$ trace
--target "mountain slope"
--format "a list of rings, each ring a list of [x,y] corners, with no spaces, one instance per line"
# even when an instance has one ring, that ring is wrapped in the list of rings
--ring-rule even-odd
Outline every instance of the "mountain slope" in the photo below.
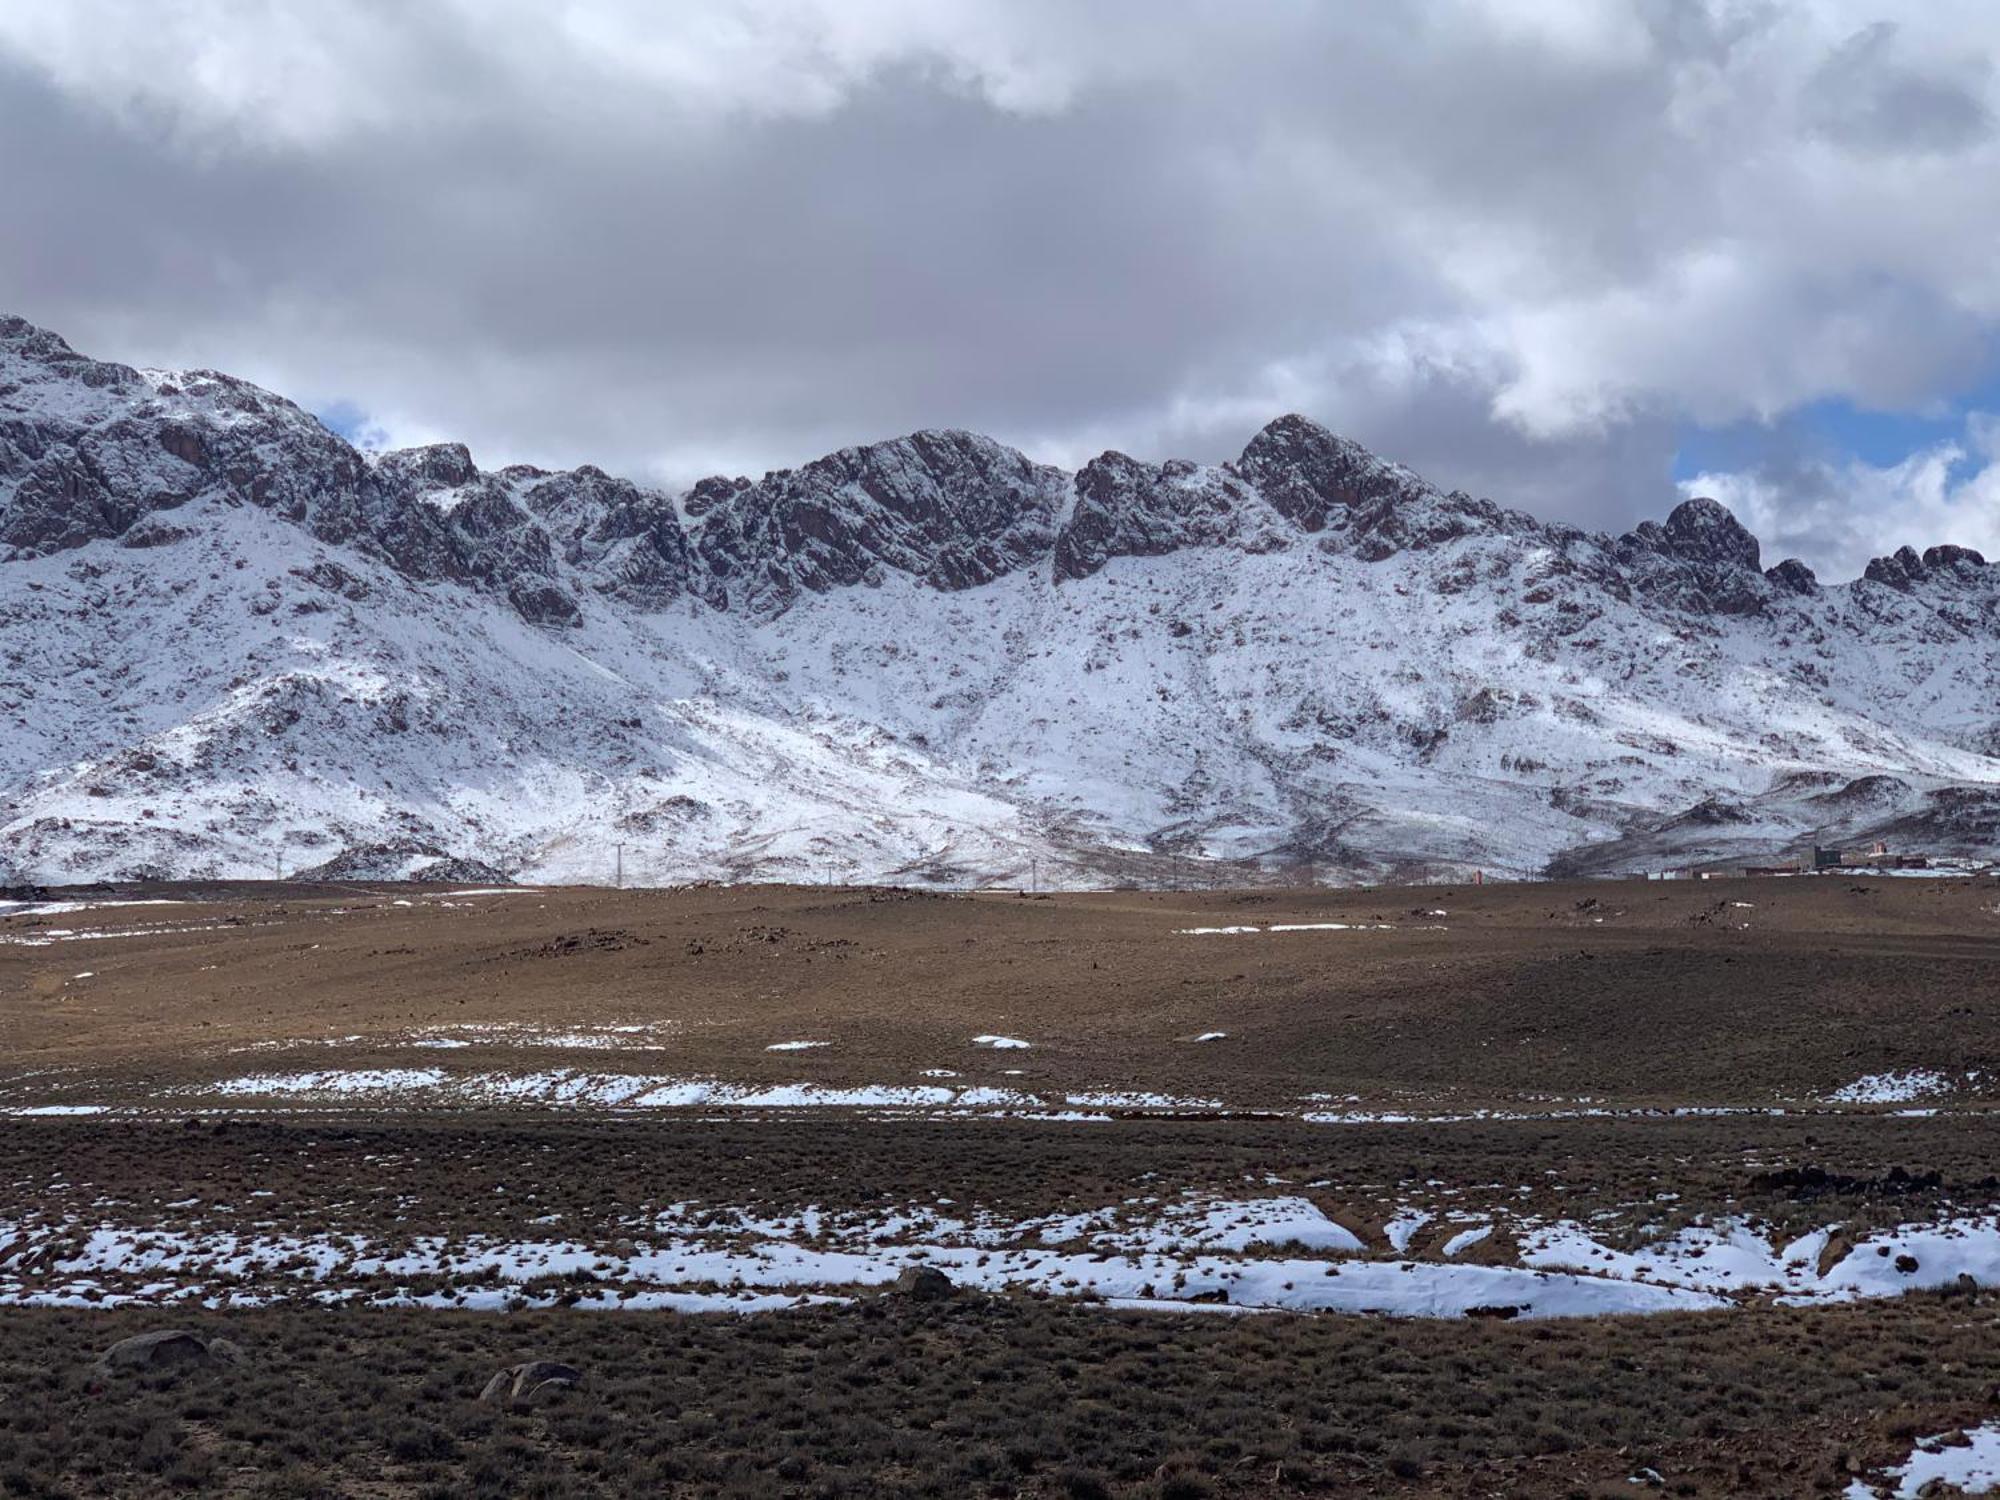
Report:
[[[2000,824],[2000,571],[1959,547],[1898,552],[1852,583],[1824,586],[1794,560],[1763,571],[1757,543],[1720,505],[1698,499],[1619,538],[1591,535],[1437,488],[1296,416],[1274,421],[1230,465],[1150,464],[1111,452],[1071,476],[972,433],[928,431],[756,479],[708,479],[678,498],[589,469],[482,471],[454,444],[367,457],[284,400],[216,373],[139,371],[86,359],[31,324],[0,318],[0,855],[21,877],[459,870],[469,861],[539,879],[608,879],[617,853],[640,881],[712,877],[1052,881],[1175,879],[1195,861],[1251,861],[1282,877],[1616,869],[1749,856],[1864,835],[1952,853],[1986,853]]]

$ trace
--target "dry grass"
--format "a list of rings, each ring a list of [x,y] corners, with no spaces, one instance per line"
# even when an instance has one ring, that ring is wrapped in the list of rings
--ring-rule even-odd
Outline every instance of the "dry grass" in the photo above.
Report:
[[[1851,1466],[1900,1458],[1912,1436],[1989,1416],[2000,1364],[1989,1299],[1922,1297],[1811,1315],[1781,1311],[1544,1325],[1412,1324],[1349,1318],[1162,1318],[1032,1300],[965,1298],[928,1307],[882,1298],[854,1307],[748,1319],[545,1313],[501,1316],[268,1311],[196,1318],[246,1346],[245,1363],[223,1371],[106,1378],[89,1367],[102,1345],[160,1320],[157,1314],[0,1313],[0,1492],[27,1495],[412,1495],[1181,1496],[1203,1494],[1594,1494],[1652,1466],[1674,1494],[1831,1493]],[[505,1415],[470,1399],[497,1367],[544,1354],[582,1367],[585,1387],[542,1412]]]
[[[247,1071],[355,1066],[582,1067],[773,1081],[904,1084],[946,1066],[969,1084],[1152,1090],[1296,1110],[1304,1093],[1361,1094],[1374,1106],[1772,1104],[1896,1067],[1988,1075],[1935,1119],[1855,1113],[1517,1120],[1351,1127],[1243,1117],[1060,1124],[1013,1120],[472,1115],[393,1108],[320,1114],[0,1120],[0,1222],[366,1235],[382,1248],[419,1235],[612,1240],[666,1205],[883,1210],[941,1199],[1011,1217],[1093,1208],[1143,1193],[1299,1191],[1364,1230],[1404,1204],[1563,1219],[1610,1211],[1599,1232],[1628,1241],[1702,1217],[1745,1216],[1782,1232],[1986,1211],[2000,1198],[2000,1113],[1982,1107],[2000,1077],[1991,884],[1843,879],[1786,882],[952,899],[804,890],[561,891],[442,904],[413,891],[210,891],[194,906],[113,908],[23,925],[198,929],[0,951],[0,1104],[88,1096],[129,1101]],[[1324,1317],[1150,1317],[1028,1297],[964,1297],[931,1309],[885,1300],[749,1319],[568,1311],[493,1315],[290,1306],[227,1314],[0,1311],[0,1494],[97,1496],[1012,1495],[1182,1500],[1209,1494],[1630,1495],[1642,1467],[1679,1495],[1836,1494],[1853,1468],[1902,1458],[1910,1437],[1989,1417],[2000,1372],[1995,1301],[1986,1295],[1527,1326]],[[186,1316],[247,1346],[240,1368],[106,1384],[89,1363],[115,1337]],[[625,1054],[485,1046],[426,1053],[391,1044],[427,1027],[517,1022],[562,1027],[664,1022],[663,1052]],[[583,1366],[586,1389],[541,1413],[502,1415],[469,1399],[496,1368],[541,1353]],[[1177,939],[1174,927],[1266,921],[1391,922],[1396,931]],[[361,1043],[242,1052],[265,1041],[361,1034]],[[1025,1053],[971,1048],[988,1030],[1032,1038]],[[796,1037],[834,1043],[812,1053],[765,1052]]]
[[[383,1045],[424,1026],[498,1022],[667,1024],[664,1052],[540,1054],[530,1060],[753,1080],[909,1084],[927,1067],[953,1067],[966,1079],[1050,1089],[1144,1088],[1256,1107],[1296,1108],[1303,1093],[1360,1094],[1379,1103],[1511,1104],[1582,1097],[1625,1103],[1752,1103],[1815,1097],[1869,1072],[1912,1067],[1984,1072],[2000,1088],[2000,1008],[1990,1004],[1999,924],[1992,881],[1840,879],[1769,881],[962,899],[777,888],[651,892],[564,890],[456,901],[419,891],[304,892],[7,920],[5,931],[200,929],[0,950],[0,1053],[22,1068],[82,1070],[6,1088],[14,1103],[58,1088],[120,1098],[261,1068],[397,1063],[480,1069],[523,1062],[517,1048],[417,1054]],[[1397,930],[1177,938],[1175,928],[1268,921],[1387,923]],[[287,1053],[230,1053],[262,1041],[360,1034],[362,1044]],[[993,1030],[1034,1040],[1026,1052],[983,1052],[969,1038]],[[770,1054],[768,1044],[804,1037],[833,1042],[815,1052]],[[1437,932],[1425,911],[1450,912]]]
[[[1602,1214],[1600,1233],[1629,1239],[1711,1216],[1747,1217],[1783,1235],[1840,1223],[1863,1229],[1985,1209],[2000,1196],[2000,1115],[1908,1119],[1748,1117],[1317,1127],[1290,1122],[1134,1120],[1087,1126],[1007,1120],[893,1121],[853,1117],[700,1120],[471,1117],[303,1120],[274,1115],[181,1121],[0,1120],[0,1221],[94,1220],[107,1199],[119,1224],[236,1231],[253,1222],[277,1234],[342,1229],[393,1242],[421,1235],[546,1238],[534,1221],[557,1214],[563,1236],[608,1239],[669,1205],[686,1201],[776,1215],[805,1208],[887,1212],[940,1199],[1011,1218],[1098,1208],[1130,1197],[1136,1186],[1162,1195],[1300,1192],[1362,1228],[1406,1205],[1558,1220]]]

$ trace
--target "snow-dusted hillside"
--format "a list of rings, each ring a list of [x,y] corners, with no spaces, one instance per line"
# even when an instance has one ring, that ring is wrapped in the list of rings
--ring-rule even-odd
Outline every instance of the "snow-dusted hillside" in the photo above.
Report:
[[[853,450],[757,481],[713,479],[675,498],[590,470],[483,472],[455,445],[364,457],[288,402],[216,373],[142,372],[86,359],[28,323],[0,321],[0,864],[40,881],[161,873],[504,871],[537,880],[607,880],[621,844],[628,878],[977,879],[1070,883],[1203,877],[1205,861],[1256,861],[1279,877],[1618,869],[1747,856],[1866,835],[1939,852],[1988,853],[2000,815],[2000,570],[1956,547],[1881,559],[1858,582],[1824,587],[1795,561],[1762,572],[1756,543],[1719,505],[1696,500],[1620,539],[1586,534],[1436,488],[1295,416],[1271,424],[1233,465],[1150,464],[1109,453],[1073,476],[970,433],[934,432]]]

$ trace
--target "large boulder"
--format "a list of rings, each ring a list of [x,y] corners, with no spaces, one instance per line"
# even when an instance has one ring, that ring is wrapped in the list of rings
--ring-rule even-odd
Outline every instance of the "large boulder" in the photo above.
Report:
[[[229,1340],[204,1336],[187,1330],[159,1330],[124,1338],[107,1348],[97,1362],[100,1371],[108,1374],[139,1373],[188,1367],[211,1367],[236,1363],[240,1358],[240,1348]]]
[[[920,1301],[933,1301],[948,1298],[957,1290],[954,1282],[944,1273],[933,1267],[919,1265],[905,1268],[896,1279],[893,1290],[897,1295]]]
[[[508,1367],[497,1372],[489,1379],[478,1398],[481,1402],[502,1405],[512,1410],[527,1410],[552,1397],[573,1390],[582,1380],[581,1372],[569,1365],[553,1360],[535,1359]]]

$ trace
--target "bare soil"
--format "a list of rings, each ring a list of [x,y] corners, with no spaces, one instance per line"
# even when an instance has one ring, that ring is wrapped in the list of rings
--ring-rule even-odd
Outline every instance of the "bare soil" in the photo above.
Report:
[[[1141,1090],[1221,1100],[1234,1110],[1296,1109],[1309,1094],[1393,1104],[1524,1107],[1579,1100],[1635,1106],[1755,1105],[1814,1100],[1869,1073],[1932,1068],[1960,1080],[1966,1100],[2000,1097],[2000,882],[1836,876],[1828,878],[1031,897],[755,887],[633,892],[575,889],[461,898],[415,889],[131,892],[201,900],[0,920],[0,937],[103,933],[0,948],[0,1103],[79,1095],[131,1102],[265,1066],[429,1066],[478,1070],[517,1060],[518,1047],[413,1055],[401,1042],[426,1026],[660,1026],[661,1050],[612,1056],[543,1050],[538,1059],[751,1081],[868,1085],[913,1083],[926,1068],[949,1068],[971,1082],[1054,1090]],[[1359,930],[1184,935],[1189,927],[1345,922]],[[351,1038],[334,1052],[239,1051],[262,1043]],[[990,1051],[971,1041],[988,1033],[1031,1041],[1027,1050]],[[793,1039],[831,1043],[807,1052],[766,1051]]]

